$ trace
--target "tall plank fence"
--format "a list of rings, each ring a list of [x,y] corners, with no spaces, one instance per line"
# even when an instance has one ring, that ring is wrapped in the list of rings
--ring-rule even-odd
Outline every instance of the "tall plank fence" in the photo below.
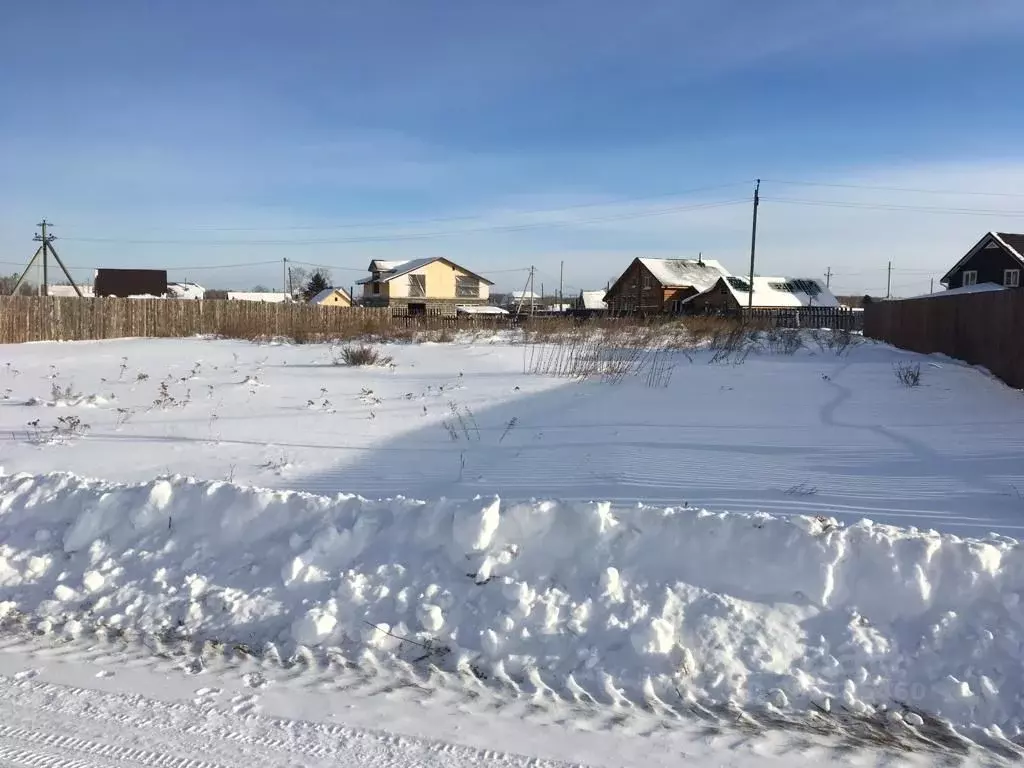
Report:
[[[864,335],[901,348],[922,353],[940,353],[986,368],[1013,388],[1024,388],[1024,289],[944,296],[940,293],[928,298],[873,302],[865,306]]]
[[[440,330],[446,328],[492,327],[496,323],[485,316],[460,317],[437,315],[412,316],[395,313],[391,308],[341,308],[312,305],[243,301],[203,301],[148,299],[28,297],[0,297],[0,344],[55,340],[95,340],[134,337],[186,337],[198,335],[217,335],[236,338],[255,338],[263,336],[285,336],[298,339],[345,338],[373,334],[393,334],[398,330]]]

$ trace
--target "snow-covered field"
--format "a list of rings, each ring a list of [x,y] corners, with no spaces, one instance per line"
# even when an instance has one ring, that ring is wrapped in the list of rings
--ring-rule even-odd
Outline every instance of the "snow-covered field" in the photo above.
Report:
[[[0,347],[0,608],[8,625],[66,639],[75,648],[129,631],[159,644],[214,639],[260,661],[344,659],[392,679],[416,673],[425,679],[394,685],[546,705],[554,723],[577,719],[579,707],[687,722],[694,716],[782,725],[824,718],[840,733],[872,722],[900,744],[954,743],[935,715],[987,746],[1012,754],[1024,728],[1024,553],[1015,537],[1024,525],[1024,397],[975,369],[866,342],[838,355],[811,342],[794,356],[757,350],[740,364],[711,362],[712,350],[669,351],[636,377],[583,381],[524,373],[543,350],[496,337],[454,344],[382,345],[392,364],[365,369],[336,365],[331,347],[202,340],[144,340]],[[637,764],[623,753],[564,754],[551,747],[533,756],[601,764]],[[12,667],[8,682],[30,698],[56,695],[32,676],[16,678]],[[894,375],[894,364],[921,365],[921,386],[905,387]],[[516,753],[517,735],[501,745],[450,741]],[[25,659],[25,641],[18,639],[8,666]],[[678,741],[664,747],[667,765],[685,748]],[[195,658],[179,674],[203,668]]]
[[[841,357],[814,346],[795,355],[753,354],[741,365],[706,363],[712,353],[675,354],[667,386],[648,386],[644,376],[611,384],[523,374],[528,347],[486,341],[451,345],[388,345],[394,368],[336,367],[329,346],[256,345],[242,342],[191,340],[130,340],[117,342],[0,346],[0,464],[9,472],[70,471],[89,477],[138,483],[169,474],[318,493],[429,499],[499,495],[505,499],[600,500],[780,514],[823,514],[854,523],[859,518],[975,536],[994,531],[1017,536],[1024,528],[1024,397],[958,362],[917,356],[873,344],[860,345]],[[921,362],[921,386],[904,388],[892,372],[897,361]],[[48,438],[63,416],[87,424],[86,438]]]

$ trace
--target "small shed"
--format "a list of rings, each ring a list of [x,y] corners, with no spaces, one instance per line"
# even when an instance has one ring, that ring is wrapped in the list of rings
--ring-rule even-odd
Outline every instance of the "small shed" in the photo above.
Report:
[[[167,270],[143,269],[110,269],[102,268],[96,270],[94,285],[94,294],[98,297],[164,297],[168,294]]]
[[[352,306],[352,301],[351,297],[344,289],[331,287],[321,291],[310,299],[308,303],[323,306],[343,307],[347,308]]]

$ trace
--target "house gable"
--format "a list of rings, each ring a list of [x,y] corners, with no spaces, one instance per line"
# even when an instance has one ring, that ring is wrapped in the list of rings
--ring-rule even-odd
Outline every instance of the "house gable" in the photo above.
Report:
[[[444,257],[432,257],[401,262],[385,262],[375,261],[371,263],[371,275],[356,282],[363,285],[363,300],[377,303],[399,303],[420,304],[426,302],[449,302],[457,300],[464,302],[487,301],[492,282]],[[373,271],[374,267],[378,268],[387,267],[388,271]]]
[[[661,313],[714,284],[722,276],[730,273],[715,260],[679,259],[656,259],[636,258],[610,288],[605,297],[609,310],[617,312]]]
[[[1024,235],[990,232],[983,236],[939,281],[949,289],[961,288],[964,284],[963,277],[965,272],[973,272],[974,284],[987,283],[1003,284],[1005,270],[1024,270]]]

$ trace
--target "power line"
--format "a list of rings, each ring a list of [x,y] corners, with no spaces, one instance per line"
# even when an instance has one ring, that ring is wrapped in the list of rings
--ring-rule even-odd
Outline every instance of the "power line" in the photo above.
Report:
[[[224,245],[279,246],[331,245],[359,243],[407,241],[492,232],[514,232],[540,229],[576,226],[667,215],[696,210],[703,210],[749,202],[744,199],[729,200],[674,206],[668,208],[584,219],[541,222],[518,225],[495,226],[430,232],[329,239],[309,239],[253,240],[249,239],[187,240],[158,240],[107,238],[63,238],[67,241],[145,245],[197,245],[220,246]]]
[[[999,216],[1024,216],[1024,211],[1015,210],[984,209],[905,205],[899,204],[875,203],[865,203],[853,201],[827,200],[812,200],[778,197],[761,198],[776,203],[796,205],[843,208],[870,210],[903,211],[910,212],[935,213],[954,215]]]
[[[476,221],[499,217],[522,216],[552,213],[674,197],[681,197],[739,186],[748,182],[734,182],[702,186],[678,191],[648,195],[618,198],[549,208],[531,209],[497,213],[412,219],[301,225],[291,225],[276,227],[146,227],[139,230],[157,232],[269,232],[304,231],[319,231],[406,226],[410,225],[462,221]]]
[[[770,179],[764,181],[777,184],[849,189],[856,189],[923,194],[948,195],[984,196],[997,197],[1024,198],[1024,193],[1017,193],[967,190],[957,189],[944,190],[878,185],[863,185],[844,183],[833,183]]]

